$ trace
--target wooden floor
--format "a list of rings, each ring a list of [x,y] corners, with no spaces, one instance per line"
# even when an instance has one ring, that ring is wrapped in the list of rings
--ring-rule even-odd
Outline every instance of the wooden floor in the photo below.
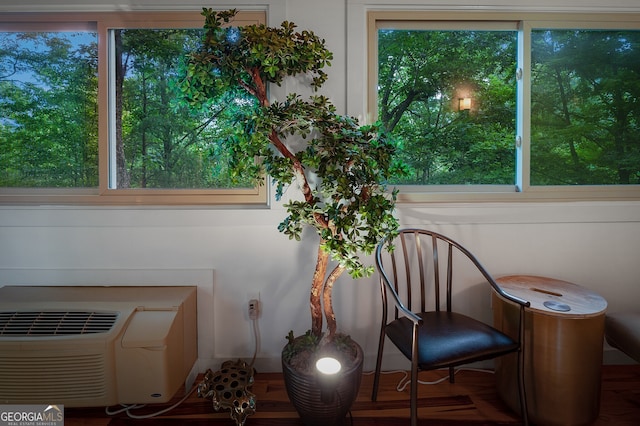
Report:
[[[463,370],[456,375],[456,381],[453,385],[447,381],[432,385],[421,385],[419,393],[420,425],[445,426],[520,425],[521,421],[502,402],[497,395],[494,376],[486,372]],[[65,408],[65,426],[90,425],[120,426],[125,425],[168,425],[213,426],[236,425],[227,412],[214,412],[210,400],[198,398],[194,392],[182,404],[170,411],[150,419],[132,419],[125,413],[109,416],[104,409],[93,408],[87,409]],[[640,365],[604,366],[603,371],[600,414],[594,425],[636,426],[640,424]],[[364,374],[359,396],[352,408],[351,414],[344,422],[344,426],[387,426],[408,425],[408,387],[400,393],[395,389],[403,376],[400,372],[383,375],[378,401],[374,404],[370,399],[372,374]],[[301,426],[299,418],[288,400],[281,375],[276,373],[257,373],[251,391],[257,395],[257,412],[246,421],[246,426]],[[181,398],[183,392],[170,403],[158,406],[148,406],[132,411],[135,415],[144,416],[170,406]],[[431,381],[442,376],[443,371],[421,373],[420,380]]]

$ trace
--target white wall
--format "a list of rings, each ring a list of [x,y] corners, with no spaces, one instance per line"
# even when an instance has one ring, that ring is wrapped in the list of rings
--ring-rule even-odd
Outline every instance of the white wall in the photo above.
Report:
[[[311,235],[301,243],[291,242],[275,228],[284,215],[282,208],[275,200],[270,208],[249,210],[225,208],[187,208],[19,206],[0,206],[0,284],[165,284],[199,285],[200,366],[217,368],[222,360],[253,356],[252,328],[245,309],[249,298],[260,297],[264,312],[259,322],[260,348],[256,366],[262,371],[278,371],[280,352],[289,329],[301,334],[309,327],[308,290],[315,257],[315,237]],[[425,226],[447,233],[469,247],[496,276],[514,273],[546,275],[575,282],[599,293],[609,301],[609,311],[636,309],[640,294],[640,202],[562,202],[518,204],[443,204],[401,205],[398,213],[404,226]],[[270,25],[287,19],[324,37],[335,56],[324,91],[342,111],[359,114],[357,102],[348,104],[347,100],[359,97],[357,83],[364,76],[352,75],[347,54],[347,33],[352,47],[365,42],[361,24],[368,4],[380,7],[380,0],[277,0],[259,1],[249,0],[242,3],[253,8],[268,5]],[[362,343],[366,356],[366,370],[373,367],[379,311],[378,286],[374,278],[353,281],[345,275],[335,287],[335,303],[340,327]],[[500,10],[640,10],[637,0],[614,0],[601,7],[602,1],[554,0],[531,1],[471,0],[410,1],[402,2],[409,7],[490,8]],[[217,1],[101,0],[71,0],[52,2],[45,0],[4,0],[0,11],[150,9],[225,5],[241,7],[238,3]],[[490,318],[489,297],[469,282],[459,291],[469,296],[464,308]],[[623,359],[607,349],[608,360]],[[386,366],[395,364],[396,356],[389,355]],[[289,82],[285,89],[296,90],[296,82]]]

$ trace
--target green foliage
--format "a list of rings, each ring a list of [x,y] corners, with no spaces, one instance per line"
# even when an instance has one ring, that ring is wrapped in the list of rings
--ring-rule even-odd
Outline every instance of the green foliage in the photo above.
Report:
[[[286,337],[288,344],[284,347],[282,356],[285,362],[289,362],[294,355],[304,351],[315,352],[321,340],[320,336],[313,335],[309,329],[304,335],[298,336],[296,337],[291,330]]]
[[[408,175],[394,183],[417,184],[513,184],[515,179],[516,85],[515,77],[516,55],[516,31],[447,31],[385,30],[378,32],[379,116],[385,126],[399,141],[398,155],[409,167]],[[640,31],[552,30],[538,29],[531,32],[531,184],[536,185],[620,185],[640,183],[640,48]],[[461,89],[472,94],[472,111],[458,111],[456,101]]]
[[[309,330],[302,335],[296,337],[292,331],[286,336],[287,342],[282,352],[282,360],[293,368],[308,374],[315,374],[316,369],[315,363],[319,357],[330,356],[336,358],[346,369],[351,367],[357,353],[356,344],[349,335],[341,333],[337,333],[331,341],[327,340],[326,335],[317,336]]]
[[[74,42],[84,34],[69,33],[62,36],[57,33],[24,33],[0,32],[0,187],[79,187],[90,188],[98,186],[97,108],[97,78],[95,73],[97,64],[95,41],[87,37],[86,46]]]
[[[639,31],[539,30],[532,33],[532,119],[531,180],[533,185],[569,185],[640,184],[640,81],[640,35]]]
[[[258,71],[261,84],[274,83],[280,85],[285,77],[300,74],[308,74],[312,76],[312,86],[317,89],[326,81],[327,75],[321,68],[331,65],[332,53],[324,47],[324,41],[309,31],[295,32],[295,24],[284,21],[279,28],[268,27],[262,24],[239,27],[223,26],[231,22],[237,10],[217,12],[211,9],[204,9],[206,36],[201,48],[192,54],[183,81],[182,88],[185,99],[193,105],[200,105],[218,97],[230,87],[242,86],[255,95],[264,90],[264,87],[256,87],[257,80],[250,74]]]
[[[196,110],[209,103],[218,104],[226,93],[242,90],[255,98],[260,107],[250,113],[235,111],[240,130],[229,143],[236,167],[256,178],[264,171],[271,176],[275,184],[277,199],[292,184],[301,185],[304,200],[292,200],[285,205],[288,215],[277,228],[291,239],[300,240],[304,226],[314,227],[321,238],[321,247],[355,277],[370,275],[372,268],[363,265],[359,258],[360,253],[370,254],[382,237],[397,229],[398,223],[393,215],[396,192],[386,193],[386,184],[393,175],[403,169],[394,159],[395,143],[380,125],[360,126],[356,119],[339,114],[326,97],[317,95],[304,99],[297,94],[289,94],[285,100],[271,103],[267,97],[266,84],[281,84],[286,77],[304,74],[312,76],[311,87],[319,88],[328,76],[322,69],[329,64],[332,56],[320,38],[310,31],[296,32],[294,23],[284,22],[277,28],[255,25],[239,27],[226,27],[233,19],[235,11],[217,12],[207,8],[203,12],[207,32],[202,45],[192,53],[183,73],[181,88],[185,100]],[[250,162],[261,167],[248,168]]]
[[[515,173],[515,149],[513,144],[515,127],[515,32],[456,31],[379,30],[378,57],[378,112],[383,124],[399,141],[398,157],[407,165],[407,174],[393,180],[396,184],[513,184]],[[473,111],[459,111],[457,101],[462,93],[473,98]]]
[[[117,168],[118,188],[211,188],[254,187],[258,183],[246,177],[256,174],[253,169],[261,170],[253,163],[231,164],[236,157],[230,151],[244,147],[228,143],[241,129],[235,119],[239,110],[251,114],[257,103],[242,92],[226,93],[221,104],[206,103],[198,112],[175,100],[178,95],[176,78],[185,50],[190,50],[200,43],[204,31],[200,29],[117,29],[113,31],[115,42],[115,97],[110,101],[116,116],[113,144],[119,160],[109,166]],[[0,32],[0,177],[0,187],[29,187],[94,188],[98,186],[98,122],[97,33],[39,32]]]
[[[200,111],[195,111],[181,103],[182,96],[176,77],[184,65],[185,49],[192,49],[200,43],[203,31],[199,29],[186,30],[182,29],[126,29],[117,31],[116,55],[122,59],[115,62],[123,65],[117,69],[117,75],[124,76],[122,87],[116,87],[116,103],[122,106],[121,128],[122,134],[118,142],[122,147],[124,160],[119,171],[128,177],[129,182],[118,182],[119,187],[164,188],[219,188],[256,186],[254,181],[244,178],[241,168],[230,164],[233,160],[226,141],[239,131],[233,119],[235,109],[250,110],[253,106],[252,102],[233,93],[224,93],[223,98],[224,103],[217,104],[207,103]]]

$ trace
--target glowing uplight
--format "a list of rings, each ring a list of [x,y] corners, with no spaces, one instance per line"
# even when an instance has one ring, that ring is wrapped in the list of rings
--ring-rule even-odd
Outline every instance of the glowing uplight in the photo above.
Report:
[[[334,375],[340,372],[341,368],[341,364],[337,359],[330,357],[324,357],[317,360],[316,365],[316,369],[320,372],[326,375]]]
[[[332,357],[321,357],[316,362],[316,368],[318,372],[316,375],[317,384],[320,391],[320,400],[326,404],[333,404],[337,391],[336,387],[340,379],[341,364],[338,360]]]

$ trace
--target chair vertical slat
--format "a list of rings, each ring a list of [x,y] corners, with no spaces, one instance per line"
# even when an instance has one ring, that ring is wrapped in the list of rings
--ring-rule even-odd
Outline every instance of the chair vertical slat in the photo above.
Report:
[[[392,266],[393,280],[394,280],[393,285],[396,292],[397,294],[399,287],[399,278],[398,274],[396,258],[395,251],[393,251],[390,255],[391,262]],[[399,311],[398,307],[394,302],[394,319],[398,319],[399,315]]]
[[[407,293],[406,296],[407,298],[406,303],[410,310],[412,307],[412,293],[411,289],[412,289],[411,271],[410,264],[407,260],[409,257],[406,238],[405,234],[401,234],[401,238],[403,253],[405,264],[406,285],[406,289]]]
[[[414,235],[414,242],[416,250],[416,254],[418,261],[418,266],[420,285],[420,311],[423,312],[427,309],[425,309],[426,298],[425,289],[426,285],[425,280],[425,272],[422,247],[420,234],[416,232]]]
[[[433,262],[434,272],[433,270],[434,278],[435,304],[435,310],[440,312],[440,279],[439,270],[438,247],[438,242],[436,234],[431,235],[432,241],[432,252]]]
[[[382,302],[382,329],[386,326],[388,314],[388,306],[389,304],[386,286],[382,277],[380,277],[381,296]],[[397,312],[397,307],[396,310]]]
[[[450,242],[448,245],[448,250],[447,273],[447,295],[446,293],[447,301],[447,311],[451,313],[452,307],[452,284],[453,262],[453,246]]]

